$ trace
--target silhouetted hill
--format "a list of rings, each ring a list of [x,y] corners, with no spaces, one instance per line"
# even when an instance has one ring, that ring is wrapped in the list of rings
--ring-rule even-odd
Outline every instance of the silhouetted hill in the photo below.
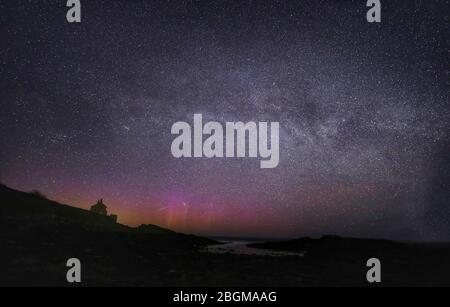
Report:
[[[191,239],[196,236],[185,235],[177,233],[171,230],[154,225],[142,225],[136,228],[131,227],[117,223],[109,217],[93,213],[87,210],[73,207],[55,202],[46,198],[41,194],[35,191],[28,193],[15,190],[4,185],[0,185],[0,214],[1,226],[4,231],[28,231],[49,229],[55,231],[95,232],[149,234],[179,236]],[[214,243],[214,241],[206,238],[197,237],[200,243],[209,244]]]
[[[0,218],[2,222],[0,227],[17,231],[29,231],[37,229],[50,228],[55,230],[63,228],[67,230],[71,229],[75,230],[92,231],[127,232],[133,230],[129,227],[116,223],[106,216],[94,214],[86,210],[57,203],[35,193],[27,193],[14,190],[4,186],[0,186]]]
[[[144,233],[163,234],[174,234],[177,233],[171,230],[160,227],[155,225],[149,224],[144,224],[139,226],[135,229],[139,232]]]

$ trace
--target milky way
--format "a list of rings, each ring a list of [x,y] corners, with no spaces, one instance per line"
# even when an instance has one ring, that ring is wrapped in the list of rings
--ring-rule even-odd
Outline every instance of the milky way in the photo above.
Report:
[[[9,186],[27,191],[37,189],[52,199],[86,209],[100,197],[124,224],[154,223],[182,231],[212,235],[289,237],[328,234],[434,240],[450,239],[449,152],[449,2],[442,1],[383,1],[382,22],[374,25],[367,22],[365,1],[82,1],[82,23],[67,24],[65,1],[1,1],[2,25],[0,82],[2,107],[0,115],[0,180]],[[256,159],[174,159],[170,152],[172,124],[178,121],[192,122],[194,113],[202,113],[205,121],[280,121],[280,165],[274,169],[260,169]]]

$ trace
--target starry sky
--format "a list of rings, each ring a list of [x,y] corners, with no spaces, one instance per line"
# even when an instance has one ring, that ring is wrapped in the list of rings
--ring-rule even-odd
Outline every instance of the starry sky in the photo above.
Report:
[[[148,222],[180,231],[204,235],[279,237],[315,236],[330,234],[412,240],[450,240],[450,230],[449,37],[449,0],[382,1],[382,22],[374,25],[366,21],[366,0],[319,1],[281,0],[194,1],[180,0],[154,1],[96,0],[82,1],[82,23],[67,24],[65,0],[40,1],[10,0],[0,2],[1,47],[0,52],[0,181],[14,188],[26,191],[39,190],[50,199],[87,209],[102,197],[110,212],[118,214],[120,222],[133,226]],[[194,113],[202,113],[204,121],[278,121],[280,125],[280,163],[276,169],[260,169],[258,159],[174,159],[171,153],[171,126],[178,121],[192,123]]]

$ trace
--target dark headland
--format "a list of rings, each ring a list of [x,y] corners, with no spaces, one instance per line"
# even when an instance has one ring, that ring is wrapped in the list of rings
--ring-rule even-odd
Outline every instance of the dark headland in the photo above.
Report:
[[[402,243],[385,240],[344,238],[335,236],[326,236],[319,239],[302,238],[296,240],[249,244],[250,247],[277,251],[306,252],[303,257],[295,256],[272,257],[267,256],[208,253],[202,250],[205,246],[219,243],[211,239],[179,233],[153,225],[145,225],[134,228],[117,223],[107,216],[101,216],[85,210],[60,204],[35,193],[25,193],[0,185],[0,285],[71,285],[66,282],[66,261],[70,258],[79,258],[82,264],[82,285],[93,286],[115,285],[120,286],[325,286],[362,286],[369,285],[366,280],[366,260],[373,257],[382,260],[382,285],[404,286],[409,285],[450,285],[450,244],[424,244]]]

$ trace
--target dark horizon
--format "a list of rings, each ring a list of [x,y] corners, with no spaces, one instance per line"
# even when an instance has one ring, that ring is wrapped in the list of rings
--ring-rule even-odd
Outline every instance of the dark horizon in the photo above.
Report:
[[[288,237],[254,236],[230,236],[226,234],[191,233],[190,232],[184,234],[199,236],[219,241],[231,241],[254,242],[269,242],[294,240],[304,238],[318,239],[326,237],[338,237],[356,239],[370,239],[391,240],[406,243],[449,243],[450,240],[436,241],[405,240],[399,239],[397,240],[384,237],[347,236],[347,237],[334,233],[327,233],[307,235],[301,234],[296,236]],[[75,207],[70,204],[62,203],[52,199],[47,198],[47,196],[39,190],[35,189],[31,191],[20,191],[12,188],[0,181],[0,185],[12,190],[33,195],[44,198],[59,205],[86,210],[90,212],[89,208],[85,208]],[[145,223],[134,225],[129,225],[118,220],[117,223],[126,226],[133,228],[144,225],[153,225],[164,228],[166,226],[150,223]],[[110,214],[109,210],[107,214]],[[172,228],[167,230],[173,230]]]

